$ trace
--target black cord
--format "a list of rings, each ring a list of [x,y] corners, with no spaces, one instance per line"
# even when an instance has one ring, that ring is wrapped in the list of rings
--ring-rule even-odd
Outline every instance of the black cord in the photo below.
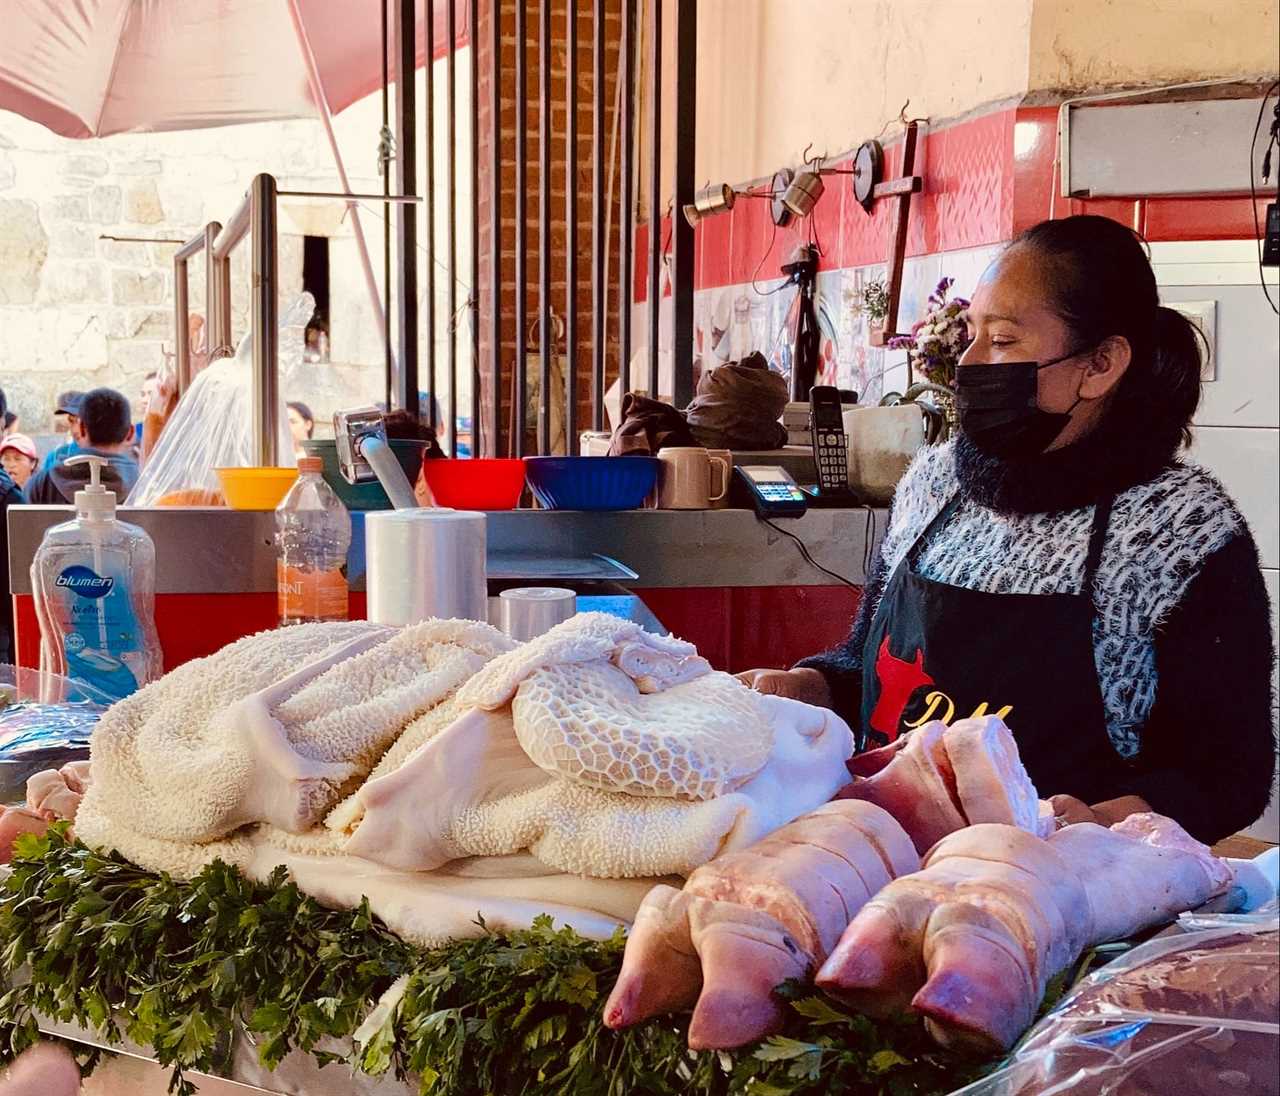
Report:
[[[1251,204],[1255,227],[1255,239],[1258,251],[1258,263],[1260,282],[1265,296],[1269,305],[1276,314],[1280,316],[1280,307],[1272,298],[1265,277],[1265,269],[1262,262],[1263,250],[1263,235],[1258,221],[1256,185],[1253,173],[1256,144],[1267,102],[1271,95],[1280,88],[1280,81],[1275,81],[1264,94],[1261,101],[1257,120],[1251,143],[1249,159],[1249,172]]]
[[[797,545],[803,557],[812,567],[845,585],[855,589],[859,588],[857,584],[817,563],[813,558],[804,542],[796,535],[782,528],[769,519],[761,517],[761,521],[779,533],[793,540]]]
[[[759,296],[763,297],[775,294],[791,284],[789,279],[785,280],[779,285],[770,290],[759,290],[757,283],[758,275],[772,252],[776,242],[778,226],[774,220],[769,243],[765,252],[758,263],[752,275],[751,284],[754,292]]]

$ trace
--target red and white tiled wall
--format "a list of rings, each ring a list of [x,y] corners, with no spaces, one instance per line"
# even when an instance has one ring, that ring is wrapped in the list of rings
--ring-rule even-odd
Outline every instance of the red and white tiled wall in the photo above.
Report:
[[[1054,197],[1057,107],[1005,107],[923,134],[916,169],[924,178],[924,192],[913,200],[898,328],[906,330],[922,313],[926,297],[943,275],[955,278],[954,292],[967,297],[987,264],[1017,232],[1045,218],[1080,212],[1102,213],[1137,229],[1151,242],[1152,260],[1165,302],[1214,302],[1215,361],[1199,411],[1193,457],[1214,471],[1239,503],[1258,543],[1274,613],[1280,596],[1280,391],[1280,331],[1260,288],[1253,208],[1248,198],[1153,198],[1085,200]],[[732,211],[703,221],[696,229],[695,357],[710,365],[760,349],[778,369],[789,361],[795,291],[780,286],[779,266],[812,235],[821,247],[817,307],[822,339],[822,381],[856,389],[865,404],[906,386],[905,355],[868,346],[866,322],[856,307],[863,285],[885,274],[891,203],[880,201],[870,216],[856,203],[849,176],[829,176],[811,223],[774,230],[767,201],[740,199]],[[636,247],[635,301],[645,300],[646,233],[642,226]],[[886,179],[900,175],[901,145],[886,149]],[[1279,820],[1275,805],[1257,834],[1276,840]],[[636,303],[636,341],[645,339],[644,305]],[[665,310],[660,350],[670,348],[669,310]],[[1271,270],[1272,298],[1280,295]],[[1265,199],[1255,209],[1261,221]]]

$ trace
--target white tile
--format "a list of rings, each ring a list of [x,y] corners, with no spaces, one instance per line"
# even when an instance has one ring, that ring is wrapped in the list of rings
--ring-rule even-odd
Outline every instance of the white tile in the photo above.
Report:
[[[1230,286],[1162,286],[1160,299],[1167,304],[1186,301],[1212,301],[1216,303],[1214,379],[1204,382],[1202,400],[1195,422],[1207,426],[1280,426],[1280,327],[1260,291],[1254,287]]]
[[[1253,264],[1256,276],[1257,256],[1257,245],[1255,240],[1200,240],[1196,241],[1172,241],[1154,242],[1149,245],[1151,264],[1157,268],[1167,265],[1198,263],[1222,263]]]
[[[1280,430],[1272,428],[1198,427],[1190,456],[1218,476],[1245,516],[1257,543],[1263,567],[1280,568],[1280,520],[1277,509],[1277,499],[1280,495]]]

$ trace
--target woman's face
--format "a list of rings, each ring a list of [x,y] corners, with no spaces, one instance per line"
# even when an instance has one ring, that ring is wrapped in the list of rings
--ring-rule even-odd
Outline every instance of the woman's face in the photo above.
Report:
[[[14,449],[10,448],[0,452],[0,464],[19,487],[24,488],[34,471],[36,464],[32,459]]]
[[[1090,384],[1086,390],[1085,375],[1090,366],[1094,348],[1074,345],[1071,332],[1049,305],[1037,256],[1027,248],[1013,248],[991,264],[981,279],[969,309],[969,332],[973,340],[958,365],[1029,361],[1050,362],[1076,350],[1079,354],[1038,372],[1038,406],[1045,411],[1071,414],[1072,419],[1048,448],[1061,448],[1088,432],[1101,408]]]
[[[310,424],[295,408],[288,408],[288,416],[291,434],[296,447],[302,443],[310,437]]]

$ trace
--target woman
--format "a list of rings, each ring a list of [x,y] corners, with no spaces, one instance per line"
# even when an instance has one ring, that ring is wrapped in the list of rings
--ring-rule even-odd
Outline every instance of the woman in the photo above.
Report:
[[[295,455],[299,457],[306,455],[303,445],[303,441],[312,439],[315,425],[314,416],[307,404],[300,401],[291,401],[286,404],[291,435],[294,443]]]
[[[1200,396],[1199,336],[1183,315],[1159,305],[1153,272],[1138,236],[1107,218],[1081,216],[1037,225],[1021,236],[985,271],[968,316],[972,341],[956,372],[961,435],[952,443],[922,451],[898,487],[879,559],[847,643],[785,671],[754,671],[742,676],[758,689],[833,707],[858,729],[861,749],[888,742],[929,719],[1000,713],[1011,727],[1032,778],[1065,821],[1112,821],[1147,808],[1175,818],[1200,839],[1212,842],[1253,822],[1267,806],[1275,763],[1270,684],[1274,661],[1268,603],[1253,538],[1235,505],[1212,475],[1179,461]]]
[[[0,440],[0,465],[19,488],[24,489],[39,464],[38,452],[34,443],[27,435],[19,433],[10,433]]]

